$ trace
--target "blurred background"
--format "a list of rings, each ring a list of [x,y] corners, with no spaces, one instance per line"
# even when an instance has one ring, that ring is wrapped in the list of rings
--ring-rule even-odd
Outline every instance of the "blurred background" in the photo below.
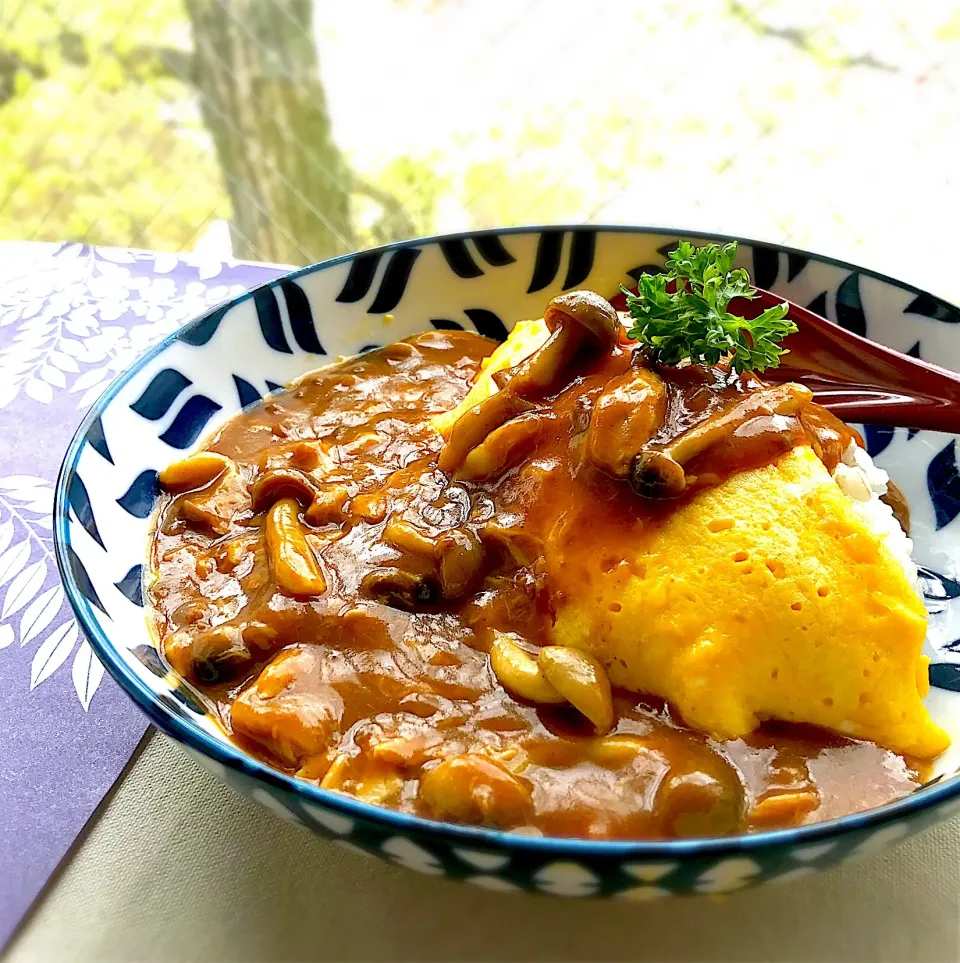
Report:
[[[397,238],[480,227],[547,222],[630,222],[731,233],[802,246],[884,270],[960,301],[960,271],[941,265],[960,217],[956,183],[960,142],[960,5],[954,0],[610,0],[606,4],[532,0],[0,0],[0,239],[76,241],[298,265]]]

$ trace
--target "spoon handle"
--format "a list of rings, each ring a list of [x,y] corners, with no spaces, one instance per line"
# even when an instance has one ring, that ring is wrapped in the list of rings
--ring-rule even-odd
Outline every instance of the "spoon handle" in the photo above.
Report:
[[[761,372],[763,379],[771,383],[800,381],[814,391],[814,400],[844,420],[898,427],[935,430],[960,434],[960,375],[934,364],[917,359],[856,335],[803,307],[759,287],[754,300],[737,298],[730,302],[731,313],[752,319],[768,308],[786,301],[789,307],[787,316],[796,323],[798,330],[782,342],[789,352],[781,366]],[[626,311],[626,299],[621,291],[610,301],[618,311]]]
[[[798,331],[785,339],[784,346],[790,351],[781,367],[764,372],[764,379],[774,382],[800,380],[814,391],[815,400],[841,418],[885,425],[960,433],[960,376],[944,368],[909,356],[856,335],[801,306],[789,302],[788,317],[797,324]],[[746,317],[755,317],[765,309],[785,299],[758,288],[758,297],[752,301],[737,300],[731,303],[731,310]]]

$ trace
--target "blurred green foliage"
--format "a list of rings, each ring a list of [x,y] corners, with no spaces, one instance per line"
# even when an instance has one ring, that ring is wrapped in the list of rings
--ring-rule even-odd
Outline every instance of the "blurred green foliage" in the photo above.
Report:
[[[282,138],[262,133],[273,128],[296,136],[311,128],[262,108],[258,116],[222,118],[239,129],[250,154],[224,149],[214,136],[209,97],[201,97],[196,70],[217,61],[195,59],[192,20],[198,7],[218,7],[259,51],[258,70],[226,90],[246,107],[259,102],[247,92],[289,78],[296,105],[329,104],[326,144],[312,132],[303,138],[349,196],[334,243],[363,247],[404,236],[519,223],[600,220],[692,225],[824,248],[850,258],[867,251],[882,269],[911,256],[897,243],[903,233],[926,237],[946,213],[955,166],[960,19],[955,0],[847,0],[807,5],[780,0],[622,1],[617,18],[603,18],[575,0],[502,5],[483,0],[260,0],[248,11],[268,17],[304,14],[319,42],[318,58],[301,55],[310,29],[299,29],[301,70],[294,70],[289,38],[268,49],[262,29],[237,12],[255,0],[0,0],[0,238],[70,240],[177,251],[194,247],[212,221],[232,221],[236,240],[243,218],[262,213],[270,238],[291,235],[311,251],[309,217],[328,216],[335,201],[308,187],[310,155],[271,182],[269,168],[290,159]],[[583,47],[604,51],[603,69],[581,69]],[[300,254],[258,240],[254,247],[290,259]],[[286,195],[309,203],[281,211]],[[919,252],[911,264],[920,273],[925,263]]]
[[[231,204],[210,132],[205,128],[193,82],[191,25],[181,0],[130,3],[123,0],[25,2],[16,10],[6,8],[7,24],[0,23],[0,198],[0,238],[66,240],[174,251],[192,247],[211,221],[231,219]],[[398,156],[377,170],[356,172],[353,239],[361,247],[436,230],[437,208],[447,197],[459,211],[469,210],[470,227],[579,216],[584,200],[582,189],[557,179],[552,153],[564,134],[560,117],[548,122],[527,123],[511,143],[501,143],[506,155],[466,161],[450,172],[442,172],[444,158],[435,150],[421,157]],[[505,140],[496,128],[474,135],[462,154]],[[600,180],[612,175],[601,168]]]
[[[43,4],[26,1],[0,35],[0,238],[63,239],[173,251],[191,247],[212,220],[231,218],[231,207],[210,133],[204,127],[191,77],[191,25],[180,0],[158,0],[140,4],[109,0],[89,4],[80,0]],[[436,201],[451,182],[432,173],[433,158],[397,157],[363,184],[354,207],[357,222],[354,236],[359,246],[381,243],[411,232],[428,233],[433,229]],[[404,216],[387,216],[375,197],[394,198]]]
[[[74,0],[47,5],[26,0],[0,41],[0,238],[70,239],[171,250],[189,247],[209,220],[230,215],[211,141],[200,121],[190,86],[173,74],[160,53],[183,54],[189,49],[189,27],[178,0],[156,0],[148,4],[133,4],[120,0],[101,0],[95,4]]]

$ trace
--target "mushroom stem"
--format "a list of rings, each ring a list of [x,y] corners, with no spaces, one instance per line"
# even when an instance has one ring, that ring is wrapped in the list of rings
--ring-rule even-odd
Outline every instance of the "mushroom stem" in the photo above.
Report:
[[[546,342],[532,354],[509,371],[504,390],[511,390],[521,397],[530,399],[542,396],[558,381],[560,375],[568,366],[579,348],[587,337],[587,332],[578,325],[561,323]]]
[[[528,413],[510,420],[489,433],[480,444],[469,451],[458,471],[458,478],[471,481],[485,480],[502,473],[515,464],[531,449],[550,423],[550,417],[542,413]]]
[[[438,463],[440,470],[452,474],[462,465],[471,451],[483,442],[486,437],[510,419],[529,409],[530,405],[512,391],[508,385],[481,403],[468,410],[454,423],[448,440],[440,455]]]

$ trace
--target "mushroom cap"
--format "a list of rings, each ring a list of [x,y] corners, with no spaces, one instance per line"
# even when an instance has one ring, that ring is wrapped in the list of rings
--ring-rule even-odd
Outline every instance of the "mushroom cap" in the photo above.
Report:
[[[435,578],[428,573],[410,571],[405,568],[389,566],[372,570],[363,578],[360,588],[361,595],[400,610],[412,612],[437,601],[441,594]]]
[[[259,475],[251,489],[252,508],[256,511],[268,508],[278,500],[287,497],[295,499],[303,507],[309,507],[317,493],[317,486],[306,474],[294,468],[275,468],[266,471]]]
[[[634,459],[630,469],[629,482],[634,491],[643,497],[655,499],[675,498],[682,494],[686,486],[686,478],[684,469],[679,463],[662,451],[647,449],[641,451]]]
[[[587,290],[577,290],[560,295],[549,302],[544,314],[544,322],[552,334],[563,324],[564,317],[570,318],[579,324],[596,340],[605,351],[612,350],[619,340],[620,324],[619,318],[613,306],[605,299],[594,292]]]

